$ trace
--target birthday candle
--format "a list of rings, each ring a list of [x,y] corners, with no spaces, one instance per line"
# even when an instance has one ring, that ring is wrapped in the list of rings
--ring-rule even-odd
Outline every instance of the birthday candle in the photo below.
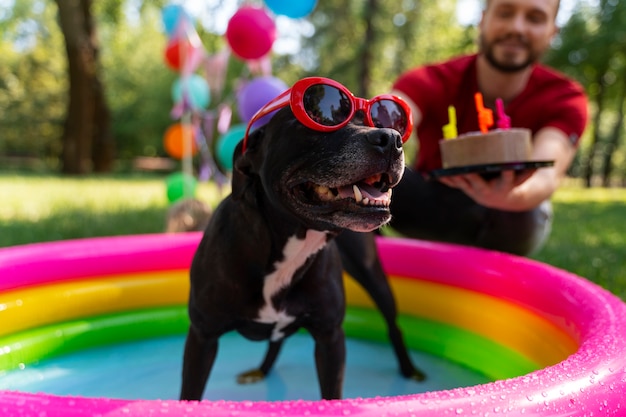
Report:
[[[458,137],[457,124],[456,115],[456,111],[454,106],[448,106],[448,114],[449,120],[448,124],[444,125],[442,129],[443,131],[443,135],[444,139],[452,139]]]
[[[481,133],[487,133],[489,128],[494,124],[493,114],[492,110],[484,107],[483,97],[481,93],[479,92],[475,94],[475,101],[476,107],[478,114],[478,122]]]
[[[497,127],[501,129],[509,129],[511,126],[511,119],[505,112],[503,100],[499,97],[496,101],[496,109],[498,117]]]

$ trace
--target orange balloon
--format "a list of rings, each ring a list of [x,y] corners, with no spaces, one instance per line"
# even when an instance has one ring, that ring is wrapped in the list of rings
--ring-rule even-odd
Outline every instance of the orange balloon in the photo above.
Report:
[[[190,156],[195,155],[198,151],[198,147],[195,139],[195,135],[193,127],[189,125],[185,125],[180,123],[177,123],[170,126],[166,131],[164,135],[164,147],[167,153],[172,157],[178,159],[182,159],[184,156],[184,141],[188,141],[188,151]]]

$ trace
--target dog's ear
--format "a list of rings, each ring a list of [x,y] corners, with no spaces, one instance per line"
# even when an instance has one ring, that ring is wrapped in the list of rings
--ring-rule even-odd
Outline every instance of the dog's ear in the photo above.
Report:
[[[258,153],[260,152],[261,140],[264,134],[265,128],[264,126],[255,130],[249,134],[245,153],[242,152],[243,146],[243,139],[239,142],[235,149],[233,157],[232,186],[231,193],[234,199],[242,198],[246,190],[252,183],[256,177],[256,171],[255,162]]]

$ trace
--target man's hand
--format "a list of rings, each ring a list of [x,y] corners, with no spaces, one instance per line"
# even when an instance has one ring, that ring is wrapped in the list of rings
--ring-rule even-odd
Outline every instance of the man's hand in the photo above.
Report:
[[[534,168],[517,173],[512,170],[505,170],[496,178],[490,180],[486,180],[478,174],[474,173],[444,177],[440,178],[441,182],[450,187],[457,188],[461,190],[475,201],[480,204],[487,207],[504,210],[515,211],[516,191],[517,187],[531,177],[536,170]]]

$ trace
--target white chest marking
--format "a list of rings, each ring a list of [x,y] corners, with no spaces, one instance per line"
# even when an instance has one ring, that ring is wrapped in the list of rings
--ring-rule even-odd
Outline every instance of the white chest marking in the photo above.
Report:
[[[290,284],[296,270],[304,264],[308,258],[316,253],[326,245],[327,241],[326,233],[312,230],[307,230],[306,234],[304,239],[299,239],[294,236],[288,240],[283,251],[283,261],[276,262],[275,267],[275,271],[265,277],[264,281],[263,294],[265,303],[259,312],[256,321],[263,323],[275,323],[271,338],[272,341],[280,340],[284,335],[281,330],[289,324],[294,321],[295,317],[289,315],[283,310],[279,310],[275,309],[272,303],[271,298],[283,288]]]

